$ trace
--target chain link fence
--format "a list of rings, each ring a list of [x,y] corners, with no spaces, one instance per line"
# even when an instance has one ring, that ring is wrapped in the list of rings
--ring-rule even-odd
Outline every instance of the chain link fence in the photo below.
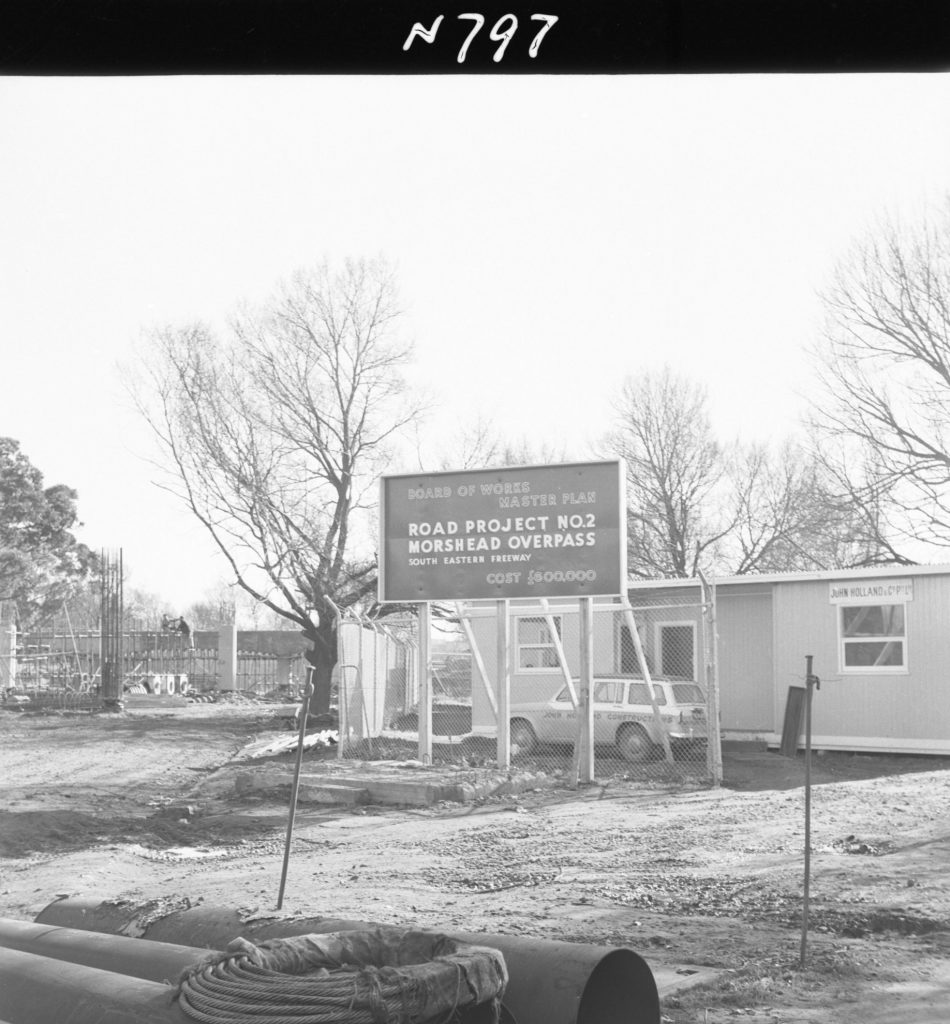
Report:
[[[552,600],[545,602],[512,601],[507,604],[507,643],[498,641],[505,621],[496,602],[471,603],[453,607],[454,628],[432,629],[430,661],[431,751],[420,737],[420,716],[427,714],[418,669],[420,645],[416,618],[405,617],[385,625],[351,617],[339,622],[340,757],[418,758],[438,763],[499,767],[499,710],[505,699],[499,685],[499,651],[508,658],[509,672],[510,765],[576,782],[580,768],[584,699],[580,676],[581,622],[577,601]],[[711,587],[684,581],[674,588],[632,590],[628,601],[595,600],[591,638],[594,681],[591,693],[595,776],[717,782],[721,776],[715,661],[715,598]]]
[[[360,618],[351,612],[338,616],[337,624],[336,701],[339,725],[338,753],[340,757],[403,758],[415,757],[418,750],[419,702],[420,694],[418,666],[418,624],[415,617],[392,617],[385,622]]]

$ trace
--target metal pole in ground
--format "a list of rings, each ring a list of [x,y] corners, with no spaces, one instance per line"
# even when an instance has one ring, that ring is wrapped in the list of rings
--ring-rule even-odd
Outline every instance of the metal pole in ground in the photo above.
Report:
[[[298,744],[294,777],[292,787],[284,852],[277,904],[277,910],[282,908],[295,816],[299,787],[299,783],[307,722],[311,697],[314,691],[312,680],[313,672],[313,666],[309,666],[301,709],[298,733]]]
[[[806,655],[805,731],[805,814],[804,847],[804,876],[801,943],[800,948],[800,966],[805,967],[807,940],[810,893],[810,869],[811,835],[810,823],[811,811],[811,721],[812,687],[820,688],[820,679],[812,673],[813,655]]]
[[[718,649],[719,645],[716,608],[716,592],[714,583],[710,583],[700,570],[699,575],[702,591],[702,620],[706,666],[705,679],[707,698],[707,770],[714,786],[718,786],[722,783],[723,769],[720,712],[720,699],[718,671]]]
[[[348,710],[348,703],[349,697],[346,680],[346,669],[352,667],[344,663],[344,646],[342,632],[343,617],[341,609],[328,597],[324,597],[325,602],[334,612],[336,644],[336,666],[338,673],[337,704],[337,758],[342,759],[347,752],[349,735]]]
[[[418,607],[419,649],[418,677],[419,681],[418,726],[418,758],[425,765],[432,765],[432,692],[430,664],[431,660],[431,606],[429,602],[421,602]]]
[[[499,769],[506,770],[511,766],[510,698],[511,690],[511,627],[508,600],[500,599],[495,603],[496,617],[496,655],[497,719],[496,760]]]
[[[578,604],[580,635],[580,674],[578,718],[578,730],[575,741],[578,768],[577,775],[578,784],[591,784],[594,779],[595,765],[594,761],[593,692],[593,599],[589,597],[580,597]]]

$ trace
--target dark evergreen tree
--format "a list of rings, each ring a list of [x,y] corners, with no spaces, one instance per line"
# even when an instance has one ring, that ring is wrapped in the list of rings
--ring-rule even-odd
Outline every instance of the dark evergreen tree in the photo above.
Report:
[[[95,571],[97,558],[88,547],[77,540],[71,531],[78,523],[76,491],[64,485],[43,486],[43,475],[20,449],[19,443],[11,438],[0,438],[0,600],[14,602],[19,628],[28,628],[57,612],[68,598],[81,589]]]

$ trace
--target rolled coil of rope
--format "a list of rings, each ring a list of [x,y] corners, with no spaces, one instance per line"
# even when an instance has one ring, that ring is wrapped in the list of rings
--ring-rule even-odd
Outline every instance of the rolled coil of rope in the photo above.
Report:
[[[232,941],[224,953],[215,953],[183,973],[176,996],[186,1015],[205,1024],[418,1024],[465,1019],[466,1011],[479,1007],[479,1020],[497,1024],[501,1015],[501,1000],[508,979],[504,958],[498,950],[461,943],[442,935],[384,928],[371,930],[309,935],[253,943],[241,938]]]

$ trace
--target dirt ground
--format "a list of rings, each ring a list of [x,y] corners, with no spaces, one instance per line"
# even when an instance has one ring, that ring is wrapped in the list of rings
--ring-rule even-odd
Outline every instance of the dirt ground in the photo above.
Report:
[[[735,1021],[947,1024],[950,1012],[950,759],[840,755],[816,756],[812,776],[812,899],[806,965],[799,964],[804,820],[804,761],[763,752],[726,754],[724,787],[680,789],[610,781],[575,791],[546,788],[509,797],[423,808],[299,808],[284,904],[285,911],[463,931],[501,932],[632,947],[651,964],[696,964],[722,969],[715,981],[664,1000],[661,1013],[667,1023]],[[278,708],[262,704],[197,704],[186,707],[104,714],[0,713],[0,916],[28,920],[59,895],[97,895],[141,901],[165,895],[268,912],[276,907],[287,818],[287,793],[235,795],[234,779],[252,765],[248,752],[287,733]]]

